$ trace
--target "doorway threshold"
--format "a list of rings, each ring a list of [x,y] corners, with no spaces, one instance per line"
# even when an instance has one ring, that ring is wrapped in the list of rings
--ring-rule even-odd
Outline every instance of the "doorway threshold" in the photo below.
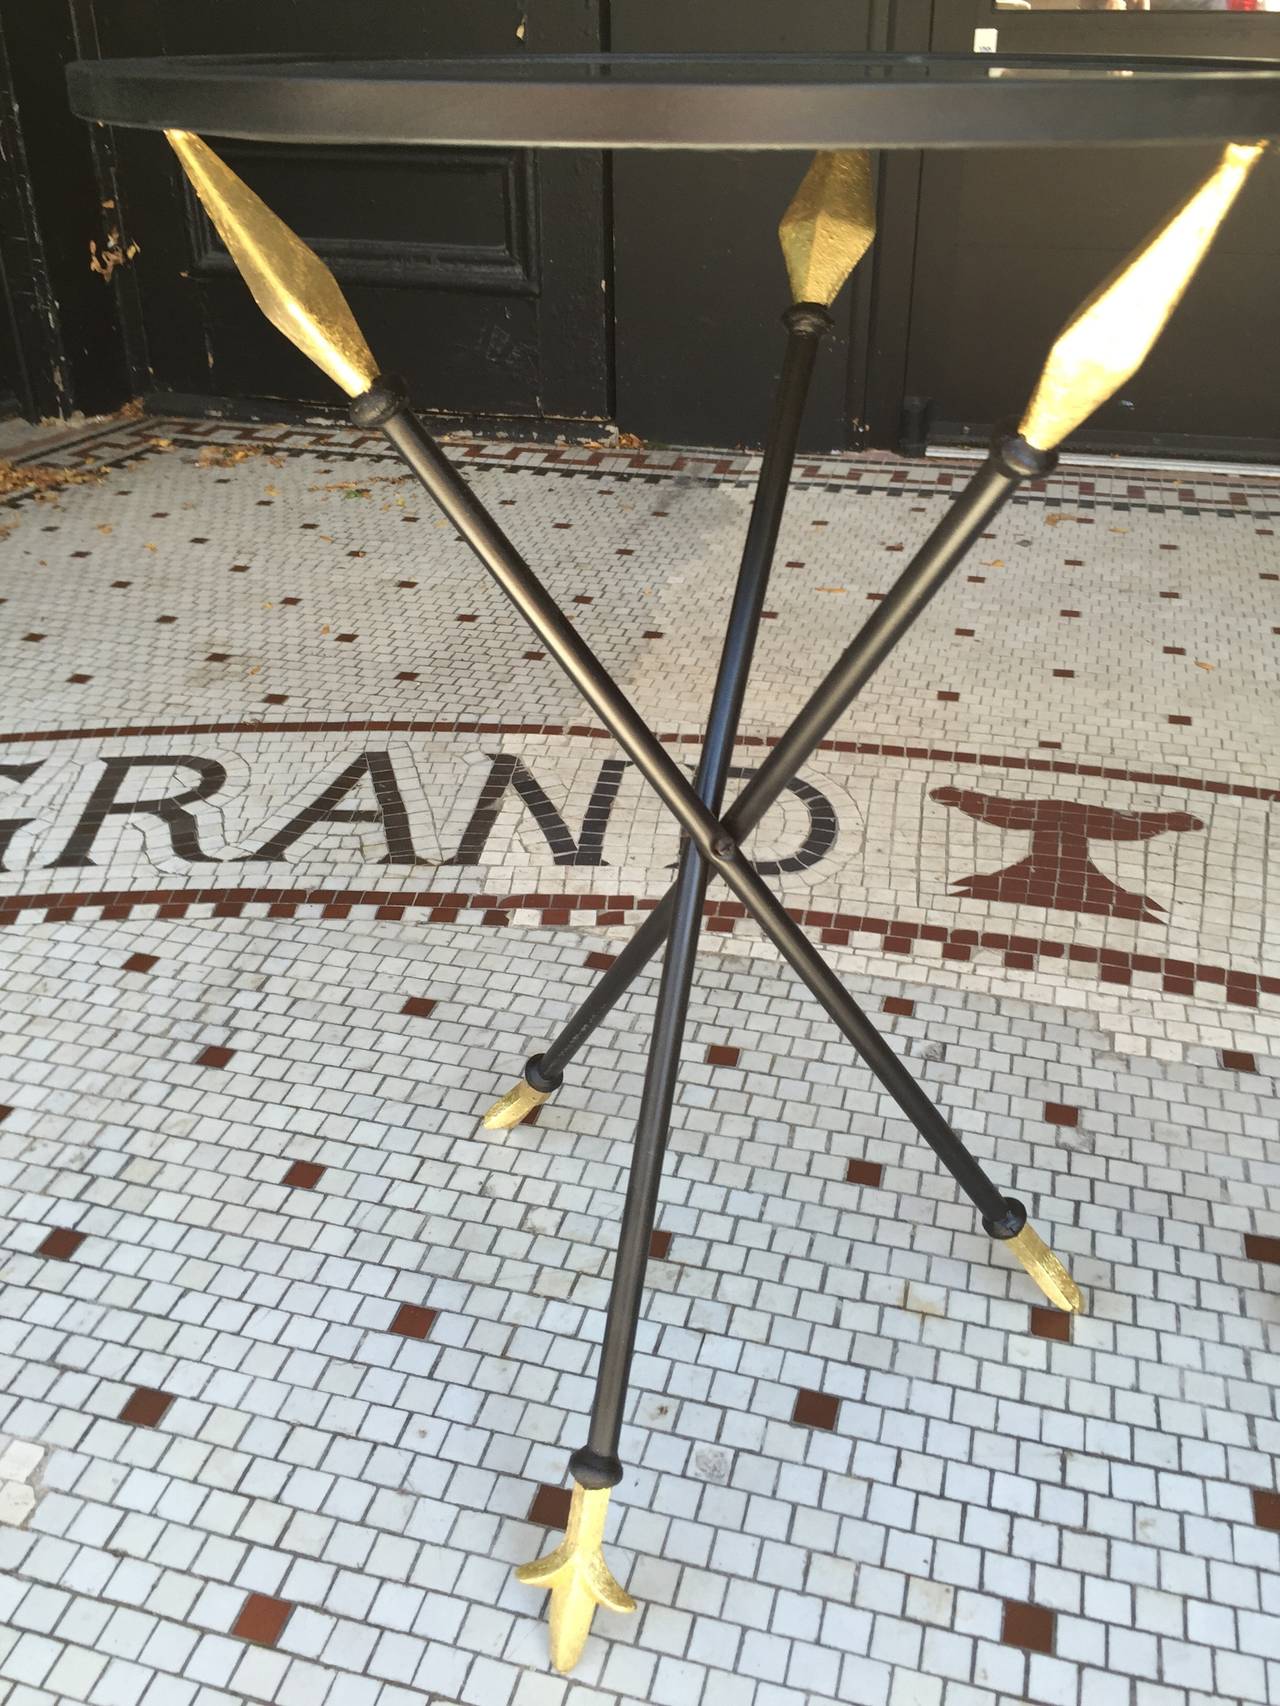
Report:
[[[1104,454],[1065,452],[1060,457],[1058,466],[1116,470],[1133,470],[1246,476],[1250,479],[1267,478],[1280,480],[1280,465],[1206,459]],[[929,445],[924,452],[927,459],[952,460],[979,462],[985,460],[988,453],[985,447]]]

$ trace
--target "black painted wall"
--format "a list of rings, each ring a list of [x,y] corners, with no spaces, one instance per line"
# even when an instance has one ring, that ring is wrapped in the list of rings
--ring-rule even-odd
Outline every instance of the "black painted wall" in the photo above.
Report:
[[[68,112],[61,67],[75,56],[268,50],[393,56],[497,51],[968,50],[974,27],[998,26],[1004,50],[1280,55],[1280,16],[1009,12],[990,0],[474,0],[37,0],[0,0],[0,385],[31,415],[107,410],[138,394],[154,409],[270,415],[341,410],[330,385],[260,318],[159,135],[85,126]],[[537,434],[594,433],[606,421],[652,442],[758,445],[783,344],[778,318],[788,299],[775,225],[808,161],[802,156],[273,147],[212,139],[233,165],[333,266],[384,366],[405,372],[417,403],[441,424],[469,423]],[[997,419],[1017,411],[1059,321],[1208,164],[1212,149],[883,155],[879,161],[879,232],[874,249],[836,306],[837,331],[824,350],[805,427],[804,447],[903,446],[982,440]],[[1280,169],[1263,166],[1239,213],[1140,381],[1082,438],[1087,447],[1280,457]],[[105,280],[88,265],[114,232],[138,249]]]

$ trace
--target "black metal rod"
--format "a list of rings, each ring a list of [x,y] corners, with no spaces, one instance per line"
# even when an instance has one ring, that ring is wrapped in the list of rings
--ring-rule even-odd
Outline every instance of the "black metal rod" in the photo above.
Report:
[[[409,410],[402,387],[382,379],[352,404],[352,415],[359,425],[380,425],[428,490],[665,803],[710,865],[723,878],[936,1152],[987,1221],[1000,1222],[1009,1214],[1007,1202],[827,966],[649,730],[504,535]]]
[[[610,1484],[621,1475],[618,1447],[677,1080],[709,869],[694,843],[684,839],[674,891],[673,923],[662,972],[599,1361],[587,1445],[570,1463],[587,1485]],[[719,666],[695,786],[706,806],[718,813],[727,779],[801,424],[819,340],[832,323],[824,310],[797,304],[784,317],[789,334]]]
[[[507,596],[700,850],[713,858],[729,848],[718,819],[700,801],[684,773],[658,741],[525,562],[413,414],[401,383],[382,375],[367,392],[353,400],[350,413],[358,426],[380,426],[449,521],[455,526]]]
[[[1018,438],[1007,438],[998,445],[813,694],[726,814],[724,822],[735,839],[745,839],[846,711],[885,658],[910,627],[1024,479],[1042,476],[1052,468],[1054,457],[1033,449]],[[647,917],[549,1047],[530,1062],[525,1074],[536,1088],[550,1090],[559,1085],[564,1069],[661,947],[672,925],[674,886]]]

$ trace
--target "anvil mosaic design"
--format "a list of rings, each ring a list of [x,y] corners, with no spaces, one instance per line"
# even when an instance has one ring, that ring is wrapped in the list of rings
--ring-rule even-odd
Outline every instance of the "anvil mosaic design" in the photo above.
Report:
[[[1028,1222],[1025,1206],[1001,1192],[747,859],[742,843],[1017,488],[1051,471],[1057,446],[1138,369],[1183,294],[1265,145],[1231,144],[1213,173],[1080,309],[1056,340],[1017,431],[1000,438],[969,485],[726,812],[723,799],[809,383],[833,300],[875,237],[870,158],[852,150],[817,154],[778,227],[794,300],[784,316],[787,345],[696,778],[692,785],[414,415],[401,385],[381,373],[330,272],[196,136],[171,129],[169,139],[248,286],[267,317],[350,396],[356,425],[381,429],[615,738],[683,831],[677,881],[555,1041],[526,1065],[523,1078],[485,1117],[490,1130],[514,1127],[559,1087],[571,1058],[665,941],[665,954],[586,1442],[570,1459],[574,1487],[564,1542],[551,1553],[517,1570],[520,1581],[550,1590],[551,1662],[563,1673],[578,1663],[597,1607],[631,1613],[636,1603],[609,1570],[603,1552],[610,1491],[624,1476],[619,1447],[707,885],[712,876],[722,879],[970,1198],[989,1237],[1007,1245],[1051,1303],[1068,1313],[1082,1307],[1080,1291]],[[1058,816],[1056,832],[1084,842],[1104,829]],[[1002,803],[962,794],[953,802],[979,816]],[[1135,822],[1130,831],[1140,837],[1166,827]],[[1032,860],[1055,861],[1054,852],[1033,846]]]

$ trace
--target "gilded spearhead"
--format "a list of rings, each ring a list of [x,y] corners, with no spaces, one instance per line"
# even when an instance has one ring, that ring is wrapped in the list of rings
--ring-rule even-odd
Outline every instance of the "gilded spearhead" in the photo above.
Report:
[[[1037,450],[1053,450],[1138,371],[1176,308],[1266,144],[1229,144],[1217,169],[1084,304],[1062,330],[1051,351],[1020,428],[1021,436]]]
[[[794,301],[829,306],[872,243],[875,235],[875,188],[870,156],[864,151],[825,151],[817,153],[779,224],[779,234]]]
[[[198,136],[178,129],[165,132],[196,192],[264,316],[352,398],[369,390],[379,370],[334,276],[324,264]]]

